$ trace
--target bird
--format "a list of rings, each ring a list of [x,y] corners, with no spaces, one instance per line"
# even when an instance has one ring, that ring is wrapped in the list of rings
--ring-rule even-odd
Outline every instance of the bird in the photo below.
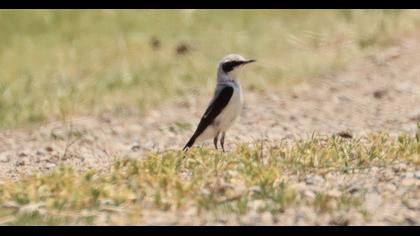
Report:
[[[244,65],[257,61],[253,59],[246,59],[240,55],[236,54],[228,54],[222,58],[217,67],[217,83],[213,97],[201,118],[199,123],[194,133],[184,147],[183,151],[189,150],[196,142],[200,142],[212,138],[216,151],[218,148],[217,144],[219,136],[220,134],[220,144],[224,153],[225,151],[224,142],[227,129],[230,128],[241,112],[243,104],[243,97],[238,76],[238,72]]]

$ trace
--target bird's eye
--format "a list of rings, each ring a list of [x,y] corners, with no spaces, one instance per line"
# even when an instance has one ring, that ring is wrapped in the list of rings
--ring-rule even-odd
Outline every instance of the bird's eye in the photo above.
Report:
[[[241,65],[243,63],[240,61],[228,61],[230,62],[226,62],[222,64],[222,68],[225,73],[227,73],[231,71],[237,66]]]

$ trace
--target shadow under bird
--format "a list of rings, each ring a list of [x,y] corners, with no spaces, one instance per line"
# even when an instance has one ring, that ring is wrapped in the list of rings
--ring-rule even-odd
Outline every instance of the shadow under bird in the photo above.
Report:
[[[219,136],[220,134],[220,144],[223,151],[225,151],[224,144],[226,132],[240,114],[243,104],[243,98],[241,89],[238,78],[238,71],[243,66],[249,63],[255,62],[255,60],[249,60],[237,54],[229,54],[222,59],[218,65],[217,72],[217,83],[214,95],[202,117],[194,133],[182,150],[186,151],[190,148],[197,142],[201,142],[208,139],[213,138],[214,145],[217,150],[217,145]]]

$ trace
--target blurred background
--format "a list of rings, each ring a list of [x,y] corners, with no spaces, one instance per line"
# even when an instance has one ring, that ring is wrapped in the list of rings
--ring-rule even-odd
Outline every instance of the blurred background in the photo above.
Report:
[[[419,225],[420,210],[420,10],[0,10],[0,225],[102,225],[235,224],[258,225],[274,224],[299,225]],[[240,78],[245,102],[240,118],[226,134],[226,154],[214,149],[212,140],[194,146],[187,155],[180,150],[193,132],[213,92],[217,64],[224,55],[236,52],[258,62],[247,66]]]
[[[142,114],[152,106],[163,102],[172,97],[194,92],[210,95],[214,85],[216,64],[225,54],[236,53],[259,60],[258,66],[251,67],[242,80],[245,89],[257,91],[274,90],[310,79],[342,71],[356,61],[394,45],[420,28],[420,11],[413,10],[194,10],[1,10],[0,18],[0,128],[9,128],[29,125],[74,115],[89,115],[107,112],[122,114],[126,112]]]

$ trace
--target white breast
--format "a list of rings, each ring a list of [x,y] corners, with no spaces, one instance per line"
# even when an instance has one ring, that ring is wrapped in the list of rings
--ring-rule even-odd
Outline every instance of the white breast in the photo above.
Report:
[[[234,87],[233,85],[234,90],[233,94],[228,104],[218,117],[216,120],[217,127],[219,131],[219,132],[223,132],[227,130],[233,123],[237,118],[240,115],[243,103],[242,92],[241,94],[240,86],[236,83]]]

